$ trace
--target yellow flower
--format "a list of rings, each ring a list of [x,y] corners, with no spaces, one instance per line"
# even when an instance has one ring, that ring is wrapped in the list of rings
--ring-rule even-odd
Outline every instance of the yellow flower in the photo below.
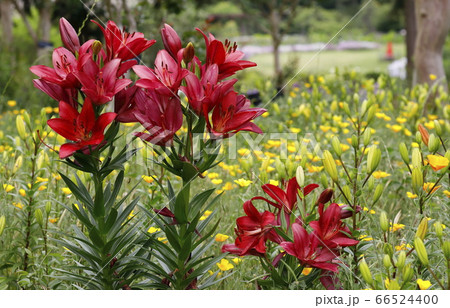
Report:
[[[435,79],[436,81],[437,77],[435,74],[430,74],[429,76],[430,80],[434,81]]]
[[[360,235],[359,238],[361,241],[372,241],[373,239],[373,238],[366,235]]]
[[[12,204],[19,209],[22,209],[23,208],[23,204],[22,203],[18,203],[14,202]]]
[[[438,116],[437,115],[429,114],[427,116],[430,121],[433,121],[438,119]]]
[[[302,274],[306,276],[310,274],[312,270],[312,268],[308,267],[306,267],[302,270]]]
[[[219,177],[219,174],[215,172],[208,173],[208,178],[213,179],[215,179]]]
[[[145,182],[150,184],[151,183],[154,181],[154,178],[150,176],[147,176],[143,175],[142,178]]]
[[[51,218],[50,217],[49,222],[54,224],[55,223],[60,219],[58,218]]]
[[[409,130],[405,128],[403,131],[405,135],[409,137],[410,136],[412,136],[412,132]]]
[[[449,165],[450,161],[446,157],[435,155],[427,155],[428,160],[430,165],[434,171],[437,171],[441,169],[445,168]]]
[[[235,258],[233,258],[232,261],[236,264],[238,264],[242,262],[242,259],[237,257]]]
[[[445,195],[450,198],[450,191],[449,190],[445,190],[443,191],[444,195]]]
[[[435,183],[427,182],[428,183],[424,183],[423,187],[424,188],[422,189],[428,193],[430,193],[430,190],[432,194],[433,193],[442,186],[438,185],[440,186],[435,186]],[[431,190],[432,188],[432,192]]]
[[[47,178],[37,177],[36,183],[37,181],[37,183],[42,182],[48,182],[49,179]]]
[[[160,228],[152,227],[150,227],[147,232],[152,234],[157,232],[161,230]]]
[[[233,189],[233,186],[231,182],[226,182],[224,186],[223,185],[222,190],[226,191],[229,190]]]
[[[226,259],[221,259],[220,263],[216,263],[216,264],[222,272],[223,271],[227,271],[234,268],[234,266]]]
[[[343,152],[347,151],[350,147],[349,145],[345,144],[341,144],[341,148]]]
[[[269,184],[276,186],[280,185],[279,184],[279,181],[275,180],[269,180]]]
[[[424,126],[430,130],[434,129],[435,126],[433,121],[428,121],[430,122],[424,123]]]
[[[52,174],[56,181],[58,181],[62,179],[61,175],[57,174]]]
[[[215,241],[218,242],[222,242],[226,241],[229,237],[229,236],[222,234],[218,233],[215,237]]]
[[[46,107],[44,108],[46,113],[49,114],[53,112],[53,108],[51,107]]]
[[[67,195],[70,194],[71,194],[71,190],[69,188],[65,187],[64,187],[60,189],[62,190],[62,192]]]
[[[129,215],[128,215],[127,219],[129,220],[133,218],[135,216],[134,211],[133,209]]]
[[[320,129],[321,130],[325,133],[329,131],[331,128],[331,126],[320,125],[319,127]]]
[[[396,120],[398,123],[402,124],[406,122],[408,120],[406,118],[402,117],[397,117]]]
[[[211,182],[216,185],[220,184],[224,181],[221,179],[212,179]]]
[[[7,193],[13,190],[14,188],[15,187],[9,184],[3,184],[3,188],[6,192]]]
[[[27,196],[26,195],[26,191],[24,189],[20,189],[19,192],[19,194],[23,197]]]
[[[233,181],[241,187],[246,187],[250,185],[252,183],[254,183],[250,180],[246,180],[241,178],[242,179],[235,180]]]
[[[373,172],[372,176],[377,179],[378,179],[390,176],[392,174],[387,173],[383,171],[376,171],[374,172]]]
[[[412,192],[408,192],[406,193],[408,198],[413,199],[418,197],[417,194],[411,193]]]
[[[300,130],[302,129],[298,128],[291,127],[290,130],[292,133],[299,133],[302,131]]]
[[[8,106],[13,107],[17,105],[15,104],[17,104],[15,100],[8,100],[7,103]]]
[[[410,249],[413,247],[409,244],[407,244],[405,245],[404,243],[400,245],[396,245],[395,248],[395,250],[398,251]]]
[[[47,187],[48,186],[43,185],[39,187],[38,190],[41,191],[45,190]]]
[[[207,212],[206,210],[202,216],[201,216],[199,220],[201,220],[201,221],[206,219],[212,212],[212,211],[207,210]]]
[[[403,224],[396,224],[398,223],[394,224],[390,223],[391,227],[390,228],[390,232],[394,232],[401,229],[404,229],[405,225]]]
[[[401,131],[403,128],[401,125],[394,124],[396,125],[392,125],[390,128],[392,131],[397,132]]]
[[[431,282],[427,280],[417,279],[417,281],[416,282],[420,289],[421,290],[426,290],[431,286]]]
[[[168,242],[166,238],[167,237],[158,237],[157,240],[163,242],[161,243],[167,244]]]
[[[266,111],[267,112],[264,112],[261,116],[264,118],[268,117],[270,114],[270,113]]]
[[[312,173],[319,172],[325,167],[321,166],[316,166],[310,165],[307,167],[308,171],[308,172]]]
[[[374,210],[370,209],[370,211],[367,207],[363,207],[363,210],[370,213],[371,214],[375,214],[376,212]]]
[[[244,156],[248,155],[250,154],[250,150],[245,148],[239,148],[241,149],[237,149],[239,150],[237,151],[239,155]]]

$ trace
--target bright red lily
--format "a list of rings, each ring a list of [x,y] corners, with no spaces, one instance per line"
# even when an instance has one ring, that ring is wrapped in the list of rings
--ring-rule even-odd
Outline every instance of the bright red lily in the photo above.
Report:
[[[121,64],[121,59],[114,59],[106,63],[103,68],[99,69],[97,65],[88,72],[85,71],[77,73],[77,76],[83,86],[81,89],[92,101],[96,105],[101,105],[111,101],[116,94],[130,84],[132,81],[128,79],[117,79],[117,73]]]
[[[103,33],[105,39],[106,51],[107,58],[106,59],[107,62],[117,58],[119,58],[123,61],[132,59],[136,57],[151,46],[157,41],[153,40],[149,40],[145,39],[143,33],[137,32],[132,33],[128,33],[119,29],[116,24],[112,21],[108,21],[105,28],[95,21],[92,21],[99,26]]]
[[[281,242],[280,245],[287,253],[295,257],[300,261],[302,266],[308,266],[336,272],[338,272],[338,265],[330,262],[337,257],[331,250],[325,247],[321,247],[319,241],[314,233],[309,234],[299,223],[293,223],[292,228],[294,238],[293,242]]]
[[[116,114],[111,112],[102,114],[96,119],[92,104],[88,97],[84,102],[82,109],[80,114],[74,107],[63,101],[60,102],[59,109],[60,118],[52,119],[48,120],[47,123],[55,132],[67,139],[73,141],[73,143],[66,143],[61,146],[59,153],[61,159],[67,158],[77,151],[80,150],[87,150],[91,147],[94,148],[99,145],[104,141],[104,130],[115,118]]]
[[[175,59],[177,59],[177,55],[179,50],[182,49],[182,44],[180,39],[178,35],[174,29],[169,25],[168,24],[164,24],[164,26],[161,30],[161,35],[164,47],[171,56]]]
[[[135,86],[131,86],[133,87],[126,88],[122,90],[115,95],[114,102],[114,111],[117,115],[116,121],[126,123],[138,122],[135,115],[136,109],[136,101],[139,100],[144,101],[147,99],[143,89],[139,88]]]
[[[250,108],[250,101],[243,95],[237,95],[235,91],[230,91],[221,97],[214,108],[212,113],[211,122],[209,120],[207,106],[204,106],[204,116],[207,121],[208,129],[214,136],[218,137],[227,138],[235,134],[240,131],[249,131],[257,133],[262,133],[261,129],[251,121],[266,112],[266,109],[260,108]]]
[[[221,250],[240,255],[256,254],[257,255],[266,253],[266,241],[269,240],[278,243],[282,240],[273,228],[276,224],[275,218],[274,214],[268,211],[261,213],[255,208],[250,199],[244,203],[243,207],[247,216],[239,217],[236,221],[237,227],[236,231],[237,237],[234,245],[224,245]]]
[[[353,246],[359,243],[359,241],[349,238],[347,234],[351,233],[349,229],[341,220],[341,214],[342,210],[340,206],[335,203],[331,203],[328,207],[323,213],[320,217],[318,221],[314,221],[310,222],[310,226],[312,227],[324,246],[331,248]]]
[[[135,135],[146,141],[162,146],[172,146],[174,134],[181,128],[183,120],[183,115],[181,107],[177,97],[163,95],[154,91],[147,91],[144,99],[140,98],[136,100],[136,108],[134,114],[137,119],[148,132],[136,133]]]
[[[69,103],[73,108],[77,107],[77,89],[73,88],[64,88],[59,85],[49,82],[43,79],[33,79],[33,83],[35,87],[45,93],[52,98],[57,101],[64,101]]]
[[[79,51],[80,47],[80,42],[77,34],[75,30],[69,22],[64,18],[60,18],[59,27],[61,39],[65,47],[69,50],[74,54],[75,54]]]

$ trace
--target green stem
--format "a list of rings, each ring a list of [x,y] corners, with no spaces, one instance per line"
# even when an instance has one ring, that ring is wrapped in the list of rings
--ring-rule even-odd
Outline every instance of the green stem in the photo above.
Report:
[[[427,266],[427,268],[434,278],[438,283],[442,289],[443,290],[445,290],[445,288],[441,281],[439,280],[433,271],[430,266]]]

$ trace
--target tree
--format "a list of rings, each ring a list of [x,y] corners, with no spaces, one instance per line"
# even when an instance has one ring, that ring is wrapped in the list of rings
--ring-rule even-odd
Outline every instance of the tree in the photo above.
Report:
[[[434,74],[447,91],[447,86],[443,62],[443,48],[447,34],[450,28],[450,0],[415,0],[415,12],[417,32],[414,55],[414,64],[415,68],[414,77],[414,83],[427,83],[432,84],[434,81],[430,79],[430,74]]]
[[[13,7],[12,9],[12,4],[10,0],[2,0],[0,3],[0,15],[1,23],[2,35],[2,39],[4,44],[8,49],[11,45],[13,40],[13,35],[12,30],[13,26],[12,13]]]

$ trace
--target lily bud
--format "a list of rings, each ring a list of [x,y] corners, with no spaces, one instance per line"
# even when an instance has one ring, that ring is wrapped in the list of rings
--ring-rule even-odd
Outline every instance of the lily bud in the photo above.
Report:
[[[80,42],[77,34],[75,30],[72,26],[65,18],[61,18],[59,22],[59,27],[62,43],[63,41],[64,46],[74,54],[79,50],[80,46]]]
[[[358,148],[358,139],[356,135],[352,135],[351,140],[351,144],[353,148]]]
[[[327,187],[329,185],[327,175],[326,177],[325,173],[322,173],[320,179],[320,183],[321,181],[322,186]]]
[[[383,264],[386,269],[389,269],[392,265],[389,255],[385,254],[383,258]]]
[[[43,223],[43,215],[41,210],[40,209],[36,209],[35,212],[35,216],[36,220],[41,227],[42,227]]]
[[[195,55],[195,49],[193,44],[191,43],[193,42],[189,42],[185,48],[184,47],[183,54],[183,59],[184,63],[189,64],[187,63],[191,62]]]
[[[44,107],[43,109],[42,107],[40,114],[41,119],[41,123],[42,127],[44,127],[48,120],[47,118],[47,114]]]
[[[18,115],[16,118],[16,125],[18,133],[21,139],[25,140],[27,135],[24,121],[22,115]]]
[[[174,29],[169,25],[165,24],[163,28],[161,30],[161,35],[164,47],[169,53],[172,57],[176,59],[178,51],[182,48],[182,44],[180,39],[178,35]]]
[[[427,232],[428,226],[428,221],[426,217],[421,220],[421,221],[416,232],[416,237],[418,237],[422,240],[424,240],[425,236]]]
[[[396,267],[400,269],[402,269],[404,267],[406,260],[406,255],[405,251],[402,250],[399,254],[398,259],[397,257]]]
[[[318,203],[326,204],[327,203],[332,199],[334,191],[330,188],[327,188],[321,193],[318,199]]]
[[[338,181],[338,174],[336,164],[331,154],[328,150],[325,150],[323,154],[323,164],[326,171],[335,183],[336,182]]]
[[[420,169],[418,168],[413,168],[412,173],[412,183],[413,189],[416,194],[418,194],[420,193],[424,183],[423,176],[423,175]]]
[[[383,252],[391,257],[393,256],[393,248],[391,244],[389,243],[385,243],[383,247]]]
[[[277,172],[281,179],[287,178],[286,170],[285,166],[278,157],[275,160],[275,167],[277,171]]]
[[[436,133],[439,137],[441,137],[443,133],[443,128],[439,122],[438,120],[434,120],[434,125]],[[444,127],[445,129],[445,126]]]
[[[361,206],[357,205],[355,211],[354,211],[352,207],[344,204],[340,206],[341,210],[340,218],[341,220],[347,218],[352,217],[354,213],[358,213],[362,210]]]
[[[434,134],[430,134],[432,135],[429,135],[428,148],[430,152],[434,153],[439,149],[440,145],[440,141]]]
[[[450,259],[450,242],[448,241],[447,241],[443,243],[442,247],[444,255],[447,261],[449,261]]]
[[[300,187],[303,187],[305,183],[305,178],[304,171],[302,167],[303,166],[298,166],[297,170],[296,171],[296,178],[297,182]]]
[[[382,184],[378,184],[375,190],[373,197],[373,203],[376,203],[379,199],[381,196],[384,189],[383,185]]]
[[[23,163],[23,158],[21,154],[16,160],[14,165],[13,168],[13,173],[15,173],[21,168]]]
[[[342,155],[342,151],[341,144],[338,137],[336,136],[334,136],[331,141],[332,147],[337,156],[340,157]]]
[[[373,280],[372,275],[368,266],[364,258],[360,261],[359,265],[359,269],[364,280],[364,281],[370,285],[374,284],[373,283]]]
[[[371,176],[368,181],[368,188],[370,191],[373,190],[375,182],[375,180],[373,176]]]
[[[46,201],[45,210],[45,211],[47,215],[48,216],[51,211],[51,203],[49,200],[47,203]]]
[[[363,135],[363,142],[364,146],[367,146],[369,143],[371,138],[372,132],[371,134],[371,129],[368,127],[367,127]]]
[[[373,173],[378,166],[381,159],[381,150],[377,148],[374,144],[372,147],[370,147],[367,158],[367,170],[368,174],[369,174]]]
[[[422,140],[424,144],[428,146],[429,138],[429,134],[426,128],[421,124],[419,124],[418,127],[421,137]]]
[[[403,281],[405,282],[409,282],[413,276],[414,275],[414,271],[411,267],[411,264],[409,263],[405,265],[402,272],[403,276]]]
[[[406,146],[405,143],[401,142],[399,146],[399,151],[402,158],[405,164],[409,165],[410,160],[409,157],[408,151]]]
[[[367,119],[367,123],[369,124],[373,119],[375,115],[376,111],[376,106],[374,105],[370,107],[368,112]]]
[[[440,221],[438,221],[434,223],[434,228],[436,235],[439,239],[442,239],[443,233],[443,227]]]
[[[5,217],[3,214],[0,218],[0,236],[1,236],[4,230],[5,226]]]
[[[23,119],[28,127],[31,127],[31,122],[30,117],[27,111],[24,111],[22,115],[23,117]]]
[[[422,166],[422,158],[420,150],[417,148],[413,148],[412,153],[412,162],[413,168],[421,168]]]
[[[343,106],[344,111],[350,118],[352,115],[350,111],[348,103],[344,103]]]
[[[387,231],[389,228],[389,223],[388,219],[387,214],[385,211],[382,211],[380,215],[380,226],[383,232],[387,232]]]
[[[101,42],[97,40],[93,42],[92,47],[91,46],[94,55],[98,55],[100,52],[103,46]]]
[[[421,263],[426,267],[428,267],[429,264],[427,252],[422,240],[420,238],[416,237],[414,241],[414,246],[418,257]]]

